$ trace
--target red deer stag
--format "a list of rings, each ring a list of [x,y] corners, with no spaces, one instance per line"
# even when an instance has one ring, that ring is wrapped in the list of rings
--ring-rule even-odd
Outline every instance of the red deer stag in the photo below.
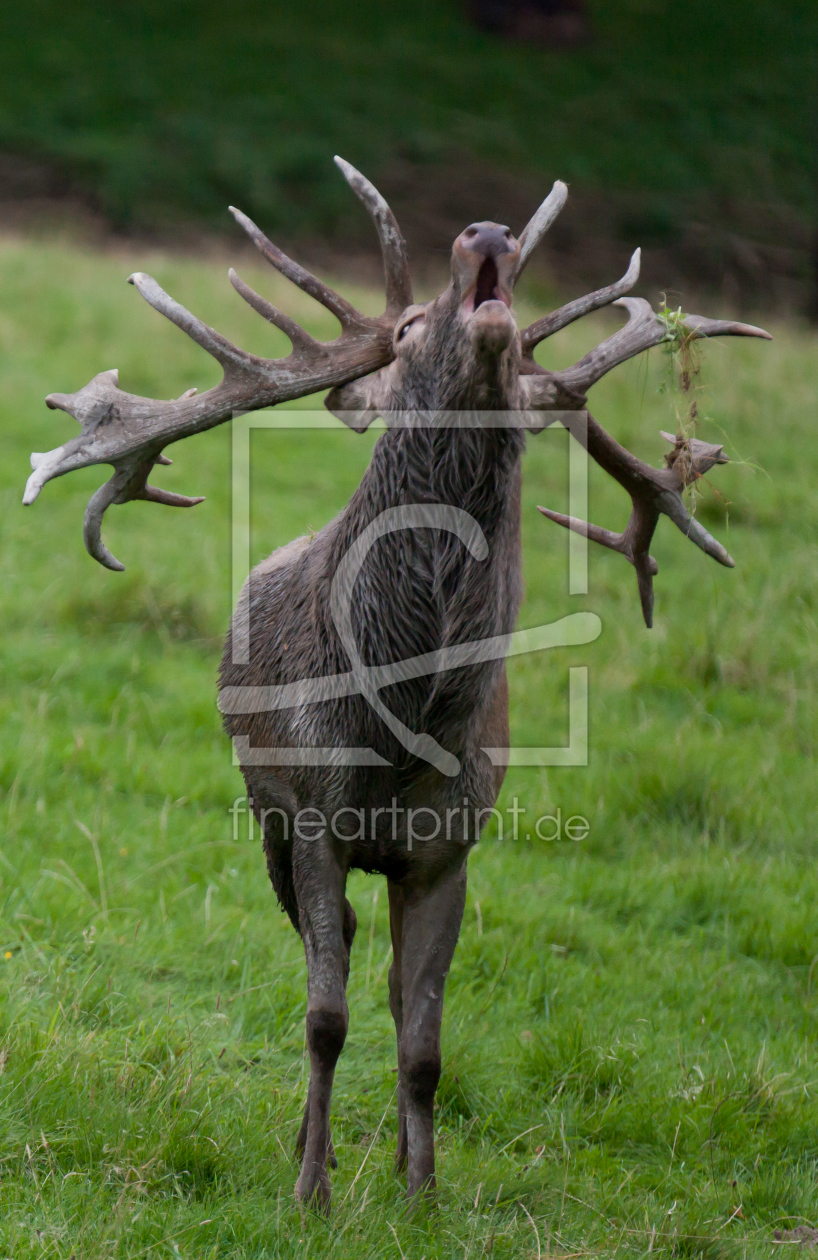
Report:
[[[456,654],[459,647],[511,635],[521,600],[520,483],[525,431],[545,428],[555,410],[598,463],[626,489],[633,503],[629,524],[621,535],[550,511],[548,517],[624,554],[636,569],[644,619],[651,626],[655,562],[647,550],[662,512],[708,555],[731,567],[730,555],[686,510],[680,491],[724,456],[720,447],[681,438],[660,471],[633,457],[584,412],[586,392],[611,368],[666,339],[668,328],[642,298],[623,298],[639,277],[638,250],[621,281],[567,304],[519,332],[511,305],[515,281],[568,195],[559,181],[521,235],[489,221],[471,224],[453,243],[450,285],[433,302],[413,303],[405,246],[393,214],[376,189],[345,161],[335,161],[375,222],[385,262],[386,309],[370,319],[279,250],[242,212],[232,213],[269,263],[337,317],[342,330],[335,342],[319,343],[230,271],[237,293],[293,343],[288,357],[271,361],[243,352],[174,301],[145,273],[129,277],[144,298],[219,361],[224,379],[200,397],[192,389],[174,401],[158,401],[122,392],[115,370],[102,372],[76,394],[50,394],[47,405],[73,414],[82,433],[53,452],[34,455],[24,502],[31,503],[47,480],[93,463],[111,464],[115,471],[86,506],[83,538],[90,554],[109,569],[123,569],[100,538],[105,509],[135,499],[186,507],[200,502],[147,484],[166,446],[245,413],[332,387],[325,405],[355,429],[379,415],[387,422],[362,481],[345,510],[314,537],[301,537],[273,554],[252,573],[233,622],[221,669],[220,706],[241,758],[249,796],[262,826],[268,870],[279,901],[303,939],[308,970],[307,1037],[311,1071],[298,1149],[302,1156],[298,1199],[329,1208],[328,1162],[335,1166],[329,1119],[333,1075],[349,1027],[345,992],[356,919],[344,891],[350,867],[387,876],[393,953],[388,987],[399,1061],[397,1166],[406,1167],[409,1196],[434,1186],[433,1106],[439,1077],[443,992],[464,909],[470,810],[485,819],[496,799],[505,772],[482,751],[508,741],[508,696],[504,661]],[[576,319],[614,301],[626,309],[627,323],[568,370],[545,372],[532,358],[537,344]],[[749,325],[687,316],[688,337],[769,335]],[[422,844],[412,844],[411,812],[431,818]],[[468,412],[498,421],[452,426],[444,418]],[[328,683],[329,690],[304,690],[304,679]]]

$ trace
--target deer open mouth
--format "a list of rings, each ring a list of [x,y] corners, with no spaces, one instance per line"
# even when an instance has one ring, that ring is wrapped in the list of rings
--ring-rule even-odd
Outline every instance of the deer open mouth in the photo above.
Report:
[[[487,257],[480,266],[474,290],[467,298],[464,304],[464,310],[471,316],[483,303],[493,301],[500,301],[507,307],[511,306],[510,296],[500,287],[498,270],[496,260],[491,257]]]

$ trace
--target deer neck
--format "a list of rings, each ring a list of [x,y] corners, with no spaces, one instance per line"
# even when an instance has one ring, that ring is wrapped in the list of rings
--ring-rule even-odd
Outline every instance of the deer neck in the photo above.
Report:
[[[518,429],[482,426],[463,428],[401,427],[388,431],[377,443],[370,466],[348,508],[349,526],[354,532],[368,524],[379,513],[394,507],[418,504],[443,504],[458,508],[474,517],[481,529],[490,533],[510,513],[524,445],[524,434]]]
[[[388,431],[377,442],[369,469],[339,522],[333,550],[335,565],[374,520],[391,509],[403,506],[441,504],[459,509],[478,525],[487,546],[487,555],[479,561],[452,531],[451,518],[436,528],[395,528],[371,546],[356,584],[353,615],[366,664],[380,664],[435,650],[443,646],[508,633],[514,628],[522,594],[520,546],[520,463],[525,439],[520,431],[506,428],[449,429],[401,428]]]

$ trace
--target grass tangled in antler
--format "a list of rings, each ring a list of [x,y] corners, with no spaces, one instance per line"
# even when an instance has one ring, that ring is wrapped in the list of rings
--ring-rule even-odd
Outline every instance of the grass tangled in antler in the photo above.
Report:
[[[700,420],[709,420],[708,416],[701,414],[697,395],[703,388],[701,382],[702,350],[706,340],[697,338],[686,322],[687,316],[682,307],[670,308],[665,300],[656,315],[667,331],[662,346],[669,360],[668,379],[660,385],[659,392],[672,395],[676,428],[675,447],[664,456],[666,467],[673,467],[679,460],[683,461],[684,486],[689,495],[691,515],[695,515],[697,500],[702,493],[700,486],[704,477],[693,472],[690,439],[696,436]],[[709,481],[703,482],[726,509],[730,501]]]

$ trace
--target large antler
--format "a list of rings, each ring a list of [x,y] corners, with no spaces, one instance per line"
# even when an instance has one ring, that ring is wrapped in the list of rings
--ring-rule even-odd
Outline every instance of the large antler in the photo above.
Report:
[[[198,397],[192,388],[176,400],[166,401],[135,396],[119,390],[117,370],[102,372],[76,394],[49,394],[46,405],[71,413],[81,424],[81,434],[53,451],[31,454],[32,471],[22,502],[33,503],[46,481],[90,464],[113,464],[115,474],[91,497],[84,518],[84,542],[90,554],[109,569],[122,570],[124,566],[107,550],[100,533],[103,514],[110,505],[139,499],[187,508],[203,500],[166,492],[146,483],[154,464],[172,462],[161,454],[165,446],[231,419],[234,414],[267,407],[352,380],[386,365],[393,358],[392,337],[397,317],[413,301],[405,245],[392,211],[371,183],[340,157],[335,159],[337,165],[372,217],[379,235],[385,269],[386,309],[381,317],[367,318],[316,277],[287,257],[240,210],[230,210],[271,265],[334,314],[341,324],[341,335],[332,343],[320,343],[244,283],[231,268],[229,277],[235,289],[257,312],[286,334],[293,346],[289,356],[273,361],[243,352],[176,302],[149,276],[138,272],[128,278],[152,307],[172,321],[217,360],[223,371],[222,382]]]
[[[613,367],[658,344],[676,339],[668,321],[655,313],[645,299],[621,297],[634,285],[639,273],[639,250],[635,251],[626,274],[617,283],[575,300],[523,330],[524,372],[521,382],[525,406],[535,410],[579,411],[585,406],[585,392]],[[653,618],[653,579],[659,568],[649,549],[660,515],[667,515],[689,539],[724,566],[734,567],[734,562],[721,544],[689,513],[681,496],[683,490],[704,475],[713,465],[729,462],[722,448],[693,438],[663,434],[674,445],[663,469],[652,468],[619,445],[587,412],[573,421],[563,413],[562,421],[602,467],[629,492],[633,505],[627,528],[620,534],[541,507],[540,511],[552,520],[626,556],[635,567],[644,621],[650,629]],[[533,349],[540,341],[579,317],[612,302],[628,310],[628,322],[569,369],[548,373],[533,361]],[[770,333],[750,325],[686,315],[676,331],[687,342],[709,337],[727,335],[770,338]]]

